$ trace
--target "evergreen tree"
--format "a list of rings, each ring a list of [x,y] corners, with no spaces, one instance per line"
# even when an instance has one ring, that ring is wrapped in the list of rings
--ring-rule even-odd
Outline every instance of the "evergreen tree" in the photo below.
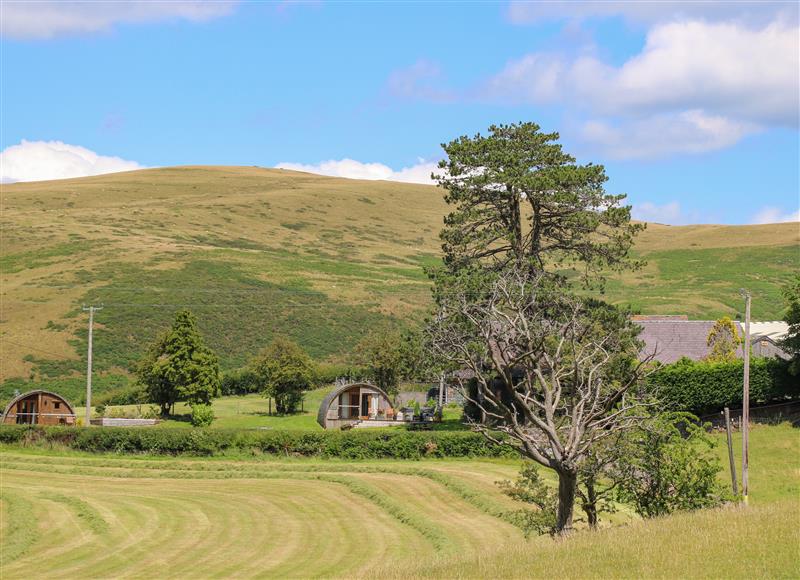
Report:
[[[140,381],[146,387],[150,400],[159,405],[163,416],[167,415],[176,401],[185,401],[192,405],[210,403],[211,399],[219,395],[221,376],[218,360],[215,354],[205,345],[193,315],[187,309],[178,313],[172,328],[161,336],[152,344],[147,353],[138,366],[137,373]]]
[[[536,123],[490,126],[488,136],[462,137],[442,146],[448,157],[438,165],[445,172],[433,176],[446,191],[445,200],[454,210],[446,216],[441,234],[447,275],[470,270],[499,271],[512,264],[529,268],[532,272],[578,271],[586,283],[601,281],[599,270],[609,268],[616,269],[638,265],[628,255],[634,237],[645,225],[630,222],[630,207],[621,205],[624,195],[608,195],[603,188],[607,179],[603,165],[577,165],[574,157],[562,151],[558,133],[542,133]]]

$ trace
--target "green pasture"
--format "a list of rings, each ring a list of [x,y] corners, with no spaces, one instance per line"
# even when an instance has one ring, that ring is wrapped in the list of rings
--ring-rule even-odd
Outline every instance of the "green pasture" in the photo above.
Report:
[[[527,540],[502,515],[518,506],[499,492],[496,482],[516,476],[519,460],[346,461],[277,458],[272,456],[185,458],[104,455],[14,447],[0,448],[0,571],[3,577],[157,577],[161,578],[260,577],[514,578],[547,577],[594,578],[717,578],[795,578],[799,573],[800,528],[795,524],[800,516],[800,431],[788,425],[753,427],[751,442],[751,502],[749,508],[732,507],[642,521],[625,509],[604,520],[600,532],[579,529],[567,542],[540,537]],[[724,434],[717,434],[718,452],[724,457]]]

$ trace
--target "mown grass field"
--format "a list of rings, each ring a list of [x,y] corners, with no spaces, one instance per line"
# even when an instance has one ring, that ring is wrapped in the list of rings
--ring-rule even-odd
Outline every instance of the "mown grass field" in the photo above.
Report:
[[[240,366],[279,333],[299,341],[316,359],[343,360],[367,330],[417,324],[430,304],[430,288],[422,267],[438,263],[438,233],[446,210],[441,191],[431,186],[331,178],[295,172],[251,167],[180,167],[147,170],[68,180],[2,185],[1,332],[3,356],[0,380],[15,378],[0,389],[4,398],[28,381],[78,383],[85,368],[86,315],[80,309],[85,302],[106,305],[96,318],[95,349],[96,388],[99,393],[126,380],[128,370],[155,335],[170,323],[176,310],[187,306],[198,316],[201,329],[227,369]],[[637,241],[636,254],[649,262],[643,270],[610,278],[606,298],[648,313],[684,313],[694,318],[712,318],[740,311],[739,287],[747,286],[754,292],[753,315],[755,319],[777,319],[782,311],[779,289],[800,261],[800,230],[796,224],[673,227],[651,224]]]
[[[752,429],[752,495],[749,509],[727,508],[642,522],[624,510],[613,515],[612,524],[597,532],[579,531],[567,541],[556,542],[544,536],[526,541],[518,529],[503,520],[502,513],[518,506],[499,493],[495,481],[515,477],[520,462],[507,460],[344,461],[230,457],[200,459],[113,456],[7,447],[0,450],[0,567],[3,578],[72,577],[346,577],[529,578],[533,577],[794,578],[800,573],[800,471],[800,431],[786,424]]]

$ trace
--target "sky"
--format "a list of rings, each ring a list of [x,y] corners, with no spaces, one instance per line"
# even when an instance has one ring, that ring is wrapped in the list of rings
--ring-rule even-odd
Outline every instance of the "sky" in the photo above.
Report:
[[[72,177],[147,167],[206,164],[281,167],[347,177],[428,183],[445,141],[486,131],[491,124],[534,121],[547,131],[558,131],[565,149],[582,162],[606,166],[609,193],[626,193],[636,218],[671,224],[712,223],[741,224],[800,220],[800,19],[797,2],[444,2],[20,2],[0,1],[0,182]]]

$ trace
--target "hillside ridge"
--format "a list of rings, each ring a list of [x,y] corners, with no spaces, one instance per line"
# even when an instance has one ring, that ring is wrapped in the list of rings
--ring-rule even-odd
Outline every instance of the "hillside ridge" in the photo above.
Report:
[[[180,307],[189,307],[199,318],[201,327],[228,367],[240,365],[279,332],[299,341],[316,357],[342,360],[368,329],[416,325],[430,304],[429,283],[422,266],[437,264],[440,247],[438,235],[447,208],[440,189],[432,185],[338,178],[288,170],[245,166],[182,166],[144,169],[75,179],[2,184],[2,330],[4,361],[1,378],[70,376],[82,372],[85,333],[82,303],[104,302],[106,309],[98,316],[97,363],[101,373],[125,370]],[[604,299],[652,314],[687,314],[692,318],[712,318],[740,311],[738,287],[752,288],[754,318],[777,319],[781,314],[780,287],[796,269],[800,252],[800,230],[797,223],[740,226],[712,225],[671,226],[650,223],[637,241],[636,254],[649,262],[643,270],[610,278]]]

